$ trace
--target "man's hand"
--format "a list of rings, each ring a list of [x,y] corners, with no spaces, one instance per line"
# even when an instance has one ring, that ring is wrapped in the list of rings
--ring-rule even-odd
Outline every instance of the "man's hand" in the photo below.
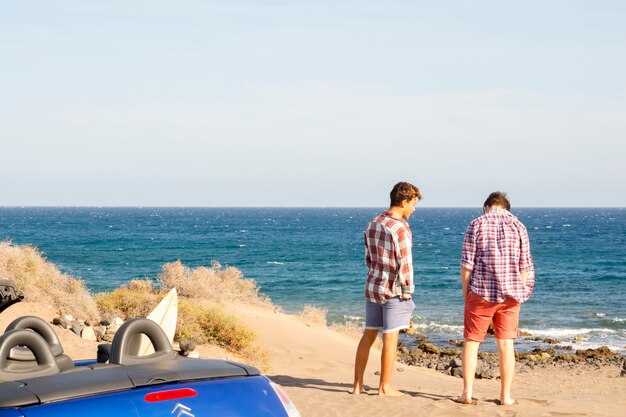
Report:
[[[412,297],[410,293],[404,293],[401,295],[401,299],[407,301],[405,300],[410,300]]]

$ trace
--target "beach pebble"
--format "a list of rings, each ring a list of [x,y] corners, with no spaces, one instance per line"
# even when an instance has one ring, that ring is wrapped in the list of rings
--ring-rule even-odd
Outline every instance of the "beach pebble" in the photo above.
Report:
[[[53,319],[53,324],[59,326],[63,327],[64,329],[68,329],[70,325],[70,323],[63,317],[57,317]]]
[[[88,326],[83,328],[80,334],[80,335],[83,340],[96,341],[98,341],[97,340],[93,327]]]

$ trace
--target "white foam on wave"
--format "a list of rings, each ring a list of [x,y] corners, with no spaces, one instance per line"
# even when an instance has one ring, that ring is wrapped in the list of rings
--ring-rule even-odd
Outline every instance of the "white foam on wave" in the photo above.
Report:
[[[265,263],[268,263],[266,264],[277,265],[284,265],[284,262],[273,261],[269,261]]]
[[[546,329],[523,329],[534,336],[539,336],[557,338],[574,338],[574,337],[586,335],[594,333],[607,334],[616,334],[616,330],[605,328],[580,328],[576,329],[570,328],[550,328]]]
[[[562,227],[571,227],[571,224],[563,224]]]
[[[585,313],[581,316],[585,317],[598,318],[602,318],[607,316],[607,314],[606,313],[596,312],[587,312],[589,313]]]
[[[247,246],[244,244],[240,244],[239,247],[242,248]]]
[[[426,333],[432,332],[433,333],[454,333],[463,332],[464,327],[461,325],[453,325],[437,323],[430,321],[432,322],[426,323],[420,323],[414,324],[415,328],[422,330]]]
[[[358,316],[345,315],[342,317],[346,320],[351,321],[363,321],[364,319],[362,317]]]
[[[626,322],[626,318],[622,318],[616,317],[610,320],[617,323],[621,323]]]

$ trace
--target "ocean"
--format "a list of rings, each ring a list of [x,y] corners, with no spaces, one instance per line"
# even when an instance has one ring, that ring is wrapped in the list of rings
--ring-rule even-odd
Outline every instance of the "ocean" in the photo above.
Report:
[[[209,266],[214,261],[240,269],[246,278],[255,278],[263,292],[288,313],[300,312],[305,304],[327,309],[328,323],[363,322],[363,287],[366,274],[362,233],[368,221],[384,209],[371,208],[60,208],[0,207],[0,239],[35,246],[62,271],[82,279],[93,293],[109,291],[135,278],[157,278],[164,263],[180,260],[188,267]],[[594,348],[605,345],[626,355],[626,208],[522,208],[512,210],[528,228],[537,276],[533,297],[522,306],[520,328],[539,338],[553,338],[576,349]],[[462,339],[463,307],[460,287],[459,260],[464,230],[470,221],[482,213],[481,208],[418,208],[409,221],[414,235],[415,302],[417,306],[413,319],[416,327],[433,342],[448,348],[450,339]],[[542,342],[520,337],[515,347],[521,351],[549,347]],[[493,352],[496,345],[489,339],[481,349]],[[403,336],[404,342],[413,343],[411,337]]]

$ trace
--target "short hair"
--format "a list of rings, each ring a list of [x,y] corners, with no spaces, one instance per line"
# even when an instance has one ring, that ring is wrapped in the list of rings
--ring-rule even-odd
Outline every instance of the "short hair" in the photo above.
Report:
[[[487,207],[489,208],[495,205],[501,206],[502,207],[509,211],[511,207],[510,202],[506,193],[498,191],[491,193],[485,201],[483,207]]]
[[[400,182],[395,185],[390,193],[390,206],[395,207],[402,206],[402,202],[405,200],[411,200],[416,197],[420,202],[422,200],[422,196],[420,192],[419,188],[407,182]]]

